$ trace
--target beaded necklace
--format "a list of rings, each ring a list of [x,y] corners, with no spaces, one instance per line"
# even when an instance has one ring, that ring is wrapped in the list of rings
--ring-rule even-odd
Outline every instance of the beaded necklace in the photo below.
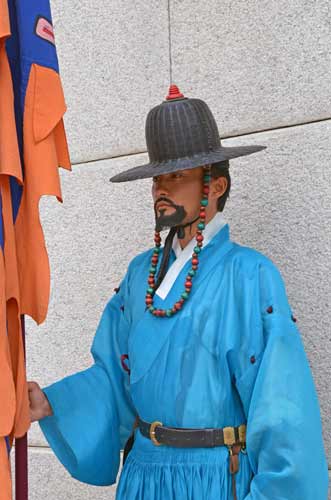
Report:
[[[199,263],[199,254],[202,248],[204,238],[202,232],[205,228],[205,224],[206,214],[205,210],[208,205],[208,199],[211,175],[210,174],[210,166],[204,167],[205,172],[203,178],[202,198],[200,204],[199,223],[198,223],[195,237],[196,241],[191,260],[191,268],[186,277],[185,284],[185,288],[179,299],[175,303],[172,308],[164,309],[154,307],[155,283],[155,276],[159,259],[161,240],[160,232],[156,231],[154,237],[155,246],[151,260],[151,266],[149,270],[148,285],[145,301],[146,306],[150,313],[157,317],[171,317],[179,311],[180,311],[189,297],[192,287],[192,281],[197,271]]]

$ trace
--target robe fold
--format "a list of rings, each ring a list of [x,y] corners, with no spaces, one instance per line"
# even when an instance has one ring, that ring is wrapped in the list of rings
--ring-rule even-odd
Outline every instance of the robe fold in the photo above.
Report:
[[[255,250],[238,245],[230,240],[228,225],[224,225],[210,240],[200,253],[198,272],[194,278],[190,298],[179,313],[168,319],[153,317],[145,308],[146,281],[153,249],[133,258],[118,293],[106,305],[92,347],[94,363],[89,369],[66,378],[44,389],[55,413],[39,422],[51,447],[72,476],[81,481],[97,485],[114,484],[118,471],[120,450],[129,436],[136,414],[149,423],[157,420],[170,427],[212,428],[247,424],[247,448],[239,457],[240,466],[236,478],[237,500],[327,500],[327,467],[323,444],[319,406],[309,366],[280,274],[273,263]],[[229,500],[233,498],[227,447],[181,449],[164,446],[157,447],[135,430],[135,441],[121,474],[117,491],[117,500]],[[181,295],[190,263],[188,259],[164,298],[155,294],[155,307],[170,308]],[[130,377],[122,365],[121,357],[128,354]],[[170,265],[176,261],[176,255],[172,252]]]

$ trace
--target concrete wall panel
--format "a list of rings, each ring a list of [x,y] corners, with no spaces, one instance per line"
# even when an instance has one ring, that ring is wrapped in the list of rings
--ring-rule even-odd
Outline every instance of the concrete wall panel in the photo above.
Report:
[[[68,109],[65,120],[70,146],[71,156],[73,163],[116,156],[145,150],[144,127],[145,116],[152,102],[157,104],[166,92],[169,80],[168,43],[168,25],[167,2],[163,0],[125,2],[120,0],[91,2],[87,0],[52,0],[52,8],[61,73]]]
[[[71,477],[49,449],[41,448],[29,448],[29,500],[40,500],[44,499],[51,500],[96,500],[115,500],[115,485],[110,487],[103,487],[93,486],[81,483]],[[12,461],[14,471],[14,452],[12,453]]]
[[[331,55],[330,48],[331,26],[331,9],[329,0],[268,1],[211,0],[206,3],[189,0],[171,0],[171,13],[173,79],[188,96],[195,96],[206,100],[215,112],[221,135],[230,136],[331,117],[331,95],[329,82],[331,77]]]

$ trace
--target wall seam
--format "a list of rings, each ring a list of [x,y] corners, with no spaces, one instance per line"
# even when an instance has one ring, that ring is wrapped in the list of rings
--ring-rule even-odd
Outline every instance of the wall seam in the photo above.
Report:
[[[303,127],[308,125],[312,125],[329,121],[331,122],[331,117],[326,118],[313,121],[281,126],[273,128],[269,128],[248,132],[237,134],[238,135],[221,136],[221,139],[224,140],[234,138],[247,137],[251,135],[256,135],[265,133],[270,132],[274,132],[286,129],[289,129]],[[111,156],[100,157],[89,160],[81,160],[76,162],[72,162],[72,166],[77,166],[92,163],[100,162],[102,161],[119,159],[142,154],[146,154],[147,152],[145,149],[140,151],[130,152],[122,154]]]

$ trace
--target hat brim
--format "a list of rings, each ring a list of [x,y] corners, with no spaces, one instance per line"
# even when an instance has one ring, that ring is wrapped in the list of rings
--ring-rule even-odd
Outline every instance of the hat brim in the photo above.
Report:
[[[163,162],[153,163],[153,162],[139,166],[134,167],[118,174],[114,176],[109,180],[112,182],[123,182],[149,178],[160,175],[167,174],[177,171],[195,168],[202,166],[232,159],[252,154],[260,151],[266,149],[266,146],[253,145],[255,146],[227,147],[222,147],[217,150],[177,159],[169,160]]]

